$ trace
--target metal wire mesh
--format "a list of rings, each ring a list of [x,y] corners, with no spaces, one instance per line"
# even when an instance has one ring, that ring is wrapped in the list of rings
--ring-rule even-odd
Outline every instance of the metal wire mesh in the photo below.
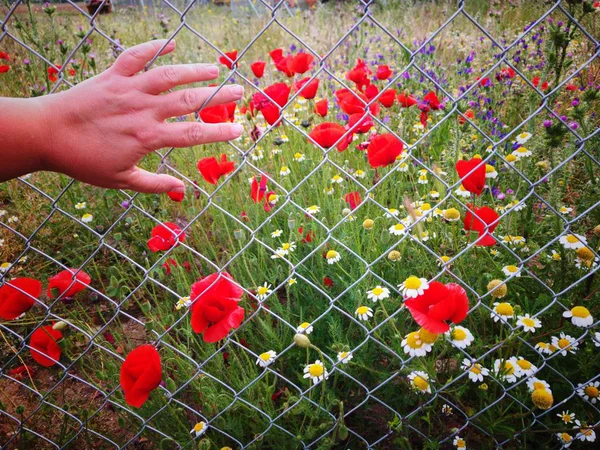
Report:
[[[469,360],[480,363],[499,352],[508,340],[517,341],[540,361],[536,374],[544,369],[567,385],[570,394],[560,398],[548,411],[538,410],[514,392],[527,381],[527,376],[508,386],[492,373],[490,380],[501,388],[501,395],[476,412],[469,411],[446,395],[469,377],[466,371],[433,388],[433,394],[425,400],[402,408],[381,395],[384,387],[396,384],[415,358],[396,351],[377,335],[395,320],[405,321],[406,309],[399,309],[370,329],[340,305],[341,300],[369,277],[399,295],[397,285],[379,275],[376,267],[400,244],[409,243],[438,261],[440,256],[411,232],[420,230],[429,217],[424,214],[407,227],[408,232],[381,249],[380,256],[370,262],[337,235],[349,218],[372,204],[386,215],[388,206],[377,202],[376,191],[397,176],[398,170],[391,170],[370,185],[333,157],[334,147],[322,150],[322,160],[290,190],[260,168],[250,156],[276,127],[271,125],[247,149],[235,142],[230,144],[241,160],[231,177],[248,169],[267,178],[284,199],[273,208],[272,217],[291,208],[304,215],[306,208],[294,196],[326,167],[333,167],[364,194],[365,201],[334,224],[312,217],[326,238],[297,263],[283,258],[290,270],[237,329],[216,347],[212,356],[199,362],[168,337],[188,317],[185,313],[164,330],[150,329],[151,340],[160,348],[166,348],[194,368],[194,377],[178,387],[161,386],[166,401],[148,416],[126,406],[116,395],[118,387],[105,391],[78,371],[77,362],[94,349],[115,361],[122,361],[124,356],[102,338],[113,322],[123,318],[146,329],[149,323],[124,308],[125,303],[149,287],[179,298],[181,294],[155,275],[161,264],[174,250],[168,250],[162,259],[147,266],[120,248],[110,237],[133,213],[157,225],[162,222],[133,195],[123,192],[125,208],[109,227],[101,231],[86,224],[60,204],[75,182],[71,181],[57,194],[49,194],[25,178],[20,180],[21,188],[30,190],[50,205],[51,211],[30,235],[24,235],[3,216],[0,227],[22,243],[23,250],[0,277],[0,283],[7,281],[21,258],[35,255],[64,270],[70,263],[36,245],[36,239],[56,214],[68,218],[97,239],[97,246],[77,269],[82,270],[105,250],[141,274],[140,283],[120,301],[91,286],[92,294],[112,307],[115,314],[99,327],[89,328],[56,311],[60,298],[42,305],[46,315],[38,326],[60,320],[86,338],[79,357],[67,363],[59,361],[60,370],[46,392],[38,392],[35,387],[9,374],[9,369],[27,356],[29,338],[37,327],[28,327],[26,334],[0,322],[5,341],[10,341],[13,353],[4,357],[0,372],[0,379],[9,380],[34,398],[37,405],[20,415],[0,407],[0,419],[17,430],[2,442],[3,448],[17,448],[24,432],[37,437],[36,445],[46,448],[79,448],[81,436],[88,435],[101,442],[104,448],[131,448],[137,445],[159,446],[142,438],[148,434],[174,448],[191,447],[177,442],[170,430],[158,425],[155,419],[174,405],[194,422],[206,421],[210,431],[227,440],[234,448],[260,448],[266,434],[276,432],[297,440],[297,448],[332,448],[332,438],[339,430],[340,410],[328,407],[309,394],[320,389],[320,385],[304,387],[271,366],[240,390],[232,387],[206,368],[226,351],[239,351],[255,358],[259,355],[234,338],[243,328],[264,315],[293,333],[297,326],[266,306],[294,278],[311,287],[328,305],[310,324],[324,323],[329,315],[340,316],[363,331],[364,339],[350,350],[354,353],[373,344],[398,365],[383,381],[370,387],[334,358],[322,354],[329,371],[352,383],[361,394],[361,400],[340,414],[344,420],[372,405],[371,414],[391,415],[399,421],[375,437],[356,426],[347,429],[355,445],[370,448],[391,448],[392,438],[410,432],[426,443],[434,443],[415,421],[431,404],[442,402],[451,407],[458,418],[455,428],[435,445],[447,446],[470,428],[489,439],[479,448],[514,448],[531,430],[549,430],[545,418],[558,414],[570,400],[578,399],[578,384],[592,383],[600,377],[577,380],[566,378],[552,363],[561,353],[544,354],[513,326],[507,324],[508,335],[480,355],[471,355],[468,348],[459,350]],[[583,27],[569,9],[570,1],[548,1],[546,10],[515,40],[507,42],[492,35],[466,8],[467,1],[460,0],[443,25],[412,49],[394,31],[387,29],[372,12],[375,2],[361,0],[354,5],[359,10],[355,24],[338,38],[324,55],[313,49],[305,37],[295,34],[281,18],[296,13],[287,2],[248,2],[249,10],[257,14],[264,10],[269,17],[259,33],[239,52],[237,63],[267,31],[276,27],[316,57],[317,63],[310,80],[325,77],[343,87],[351,88],[327,63],[362,24],[378,29],[406,56],[404,66],[388,83],[388,88],[400,81],[403,73],[411,72],[448,99],[444,116],[413,142],[404,142],[409,161],[443,186],[446,194],[435,200],[432,210],[451,201],[466,210],[467,202],[455,193],[461,182],[450,183],[424,160],[413,155],[413,150],[426,143],[449,121],[460,117],[492,148],[482,159],[503,163],[528,186],[519,202],[501,213],[500,223],[526,204],[541,205],[556,218],[560,230],[554,237],[526,256],[508,243],[498,238],[498,248],[512,256],[520,273],[508,276],[507,281],[523,274],[542,285],[551,302],[533,314],[537,318],[549,311],[569,311],[569,304],[562,301],[578,286],[591,283],[599,266],[594,265],[574,282],[559,289],[543,280],[531,266],[600,205],[600,199],[586,207],[575,216],[565,216],[538,191],[548,178],[567,169],[570,160],[586,157],[595,169],[600,166],[596,147],[600,128],[585,135],[554,110],[554,99],[565,87],[593,65],[600,54],[598,38]],[[455,94],[419,63],[421,56],[437,37],[460,18],[479,31],[495,50],[497,59],[479,78],[491,77],[499,70],[508,66],[539,99],[539,104],[517,127],[498,137],[467,116],[462,106],[478,87],[476,83]],[[544,92],[512,61],[512,53],[529,33],[554,13],[559,13],[589,41],[591,51],[582,64]],[[574,138],[572,154],[535,181],[509,162],[501,153],[530,123],[543,115],[564,126]],[[216,271],[226,271],[256,245],[274,254],[275,249],[261,236],[269,220],[252,227],[234,213],[219,205],[221,191],[230,179],[209,193],[169,161],[173,148],[158,152],[160,168],[181,178],[204,198],[207,205],[181,229],[184,233],[213,211],[225,216],[250,238],[222,265],[217,264],[192,245],[182,241],[180,247]],[[12,41],[56,71],[58,79],[50,93],[73,85],[64,71],[92,35],[106,39],[117,55],[124,46],[98,25],[99,10],[91,15],[79,3],[68,2],[90,25],[59,67],[19,37],[10,26],[22,1],[13,2],[0,22],[0,42]],[[328,244],[344,250],[347,260],[361,267],[364,273],[335,296],[302,272],[302,266],[321,254]],[[233,400],[211,416],[202,414],[180,395],[199,375]],[[288,405],[272,415],[250,401],[245,394],[266,376],[274,377],[294,394]],[[478,309],[490,312],[491,292],[481,293],[464,275],[452,270],[453,263],[468,256],[475,246],[473,241],[443,263],[432,281],[447,275],[466,289],[471,300],[471,314]],[[477,421],[508,399],[522,414],[522,427],[512,436],[496,436]],[[84,387],[99,402],[94,413],[84,418],[56,403],[53,393],[67,385]],[[319,434],[307,439],[288,429],[282,419],[306,401],[324,422]],[[219,417],[237,413],[239,403],[264,420],[266,428],[252,431],[252,439],[242,440],[227,427],[217,426]],[[161,2],[161,8],[174,12],[180,21],[168,36],[169,42],[181,33],[190,33],[223,57],[226,53],[185,19],[197,2]],[[107,409],[123,411],[138,424],[125,443],[92,424]],[[58,442],[32,425],[32,418],[46,410],[73,423],[68,439]],[[242,81],[256,91],[265,94],[258,83],[242,72],[234,62],[230,78]],[[403,140],[403,136],[378,116],[367,113],[377,126]],[[589,429],[600,426],[598,405],[590,403]],[[304,128],[283,115],[284,128],[307,137]],[[590,343],[596,322],[575,339],[577,344]],[[295,350],[291,341],[279,353],[278,359]],[[296,93],[281,110],[291,109],[298,97]],[[366,103],[366,107],[376,104],[384,90]],[[254,298],[256,294],[242,287],[248,296]]]

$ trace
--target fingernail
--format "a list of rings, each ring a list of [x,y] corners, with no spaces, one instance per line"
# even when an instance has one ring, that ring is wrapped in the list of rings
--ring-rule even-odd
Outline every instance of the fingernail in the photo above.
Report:
[[[235,85],[230,88],[233,95],[240,96],[240,97],[243,95],[244,91],[244,87],[240,85]]]
[[[218,67],[214,65],[211,65],[206,68],[206,69],[209,76],[213,76],[214,77],[218,76],[219,72],[219,68]]]
[[[178,193],[185,193],[185,185],[182,184],[175,187],[171,190],[171,192]]]
[[[244,130],[243,126],[240,124],[233,124],[231,127],[232,132],[236,135],[238,135],[238,136],[242,134]]]

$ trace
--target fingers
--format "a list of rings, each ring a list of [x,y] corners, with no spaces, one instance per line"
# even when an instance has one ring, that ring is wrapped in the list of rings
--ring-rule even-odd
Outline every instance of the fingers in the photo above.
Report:
[[[124,51],[117,59],[112,67],[118,74],[125,76],[131,76],[144,69],[147,63],[155,57],[160,50],[168,41],[164,39],[144,43],[130,48]],[[175,42],[171,40],[160,53],[159,56],[167,54],[174,50],[175,46]]]
[[[152,173],[138,167],[134,167],[131,173],[125,181],[128,189],[143,193],[154,193],[154,194],[170,192],[172,191],[181,193],[185,191],[185,186],[182,181],[172,176],[164,174],[158,174]]]
[[[219,67],[209,64],[182,64],[180,65],[169,65],[157,67],[142,74],[136,79],[140,84],[140,89],[145,92],[152,94],[159,94],[180,85],[197,82],[207,81],[215,79],[219,73]]]
[[[238,85],[232,85],[228,86],[224,86],[219,90],[215,87],[206,87],[181,90],[155,97],[158,105],[158,113],[161,119],[188,114],[196,111],[203,107],[208,107],[239,100],[243,96],[244,88]],[[203,104],[210,99],[206,105]]]
[[[209,143],[228,141],[239,137],[243,131],[243,126],[239,124],[227,123],[210,124],[206,123],[190,122],[181,122],[177,123],[165,123],[158,131],[159,139],[156,148],[175,147],[180,148]]]

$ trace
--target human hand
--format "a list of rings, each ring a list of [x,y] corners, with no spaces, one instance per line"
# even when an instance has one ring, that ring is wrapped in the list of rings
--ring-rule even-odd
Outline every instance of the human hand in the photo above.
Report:
[[[145,155],[157,149],[167,147],[183,147],[230,140],[239,137],[243,130],[242,125],[229,123],[211,124],[192,122],[166,123],[166,119],[195,112],[216,92],[216,87],[189,88],[168,93],[163,92],[180,85],[216,79],[219,71],[218,66],[203,64],[188,64],[161,66],[137,75],[165,44],[165,40],[156,40],[130,48],[119,56],[114,65],[102,73],[66,91],[40,98],[45,142],[40,157],[41,169],[63,173],[83,182],[106,188],[129,189],[145,193],[184,192],[184,183],[171,175],[151,173],[135,166]],[[212,106],[241,99],[243,93],[243,86],[231,85],[220,89],[205,106]],[[160,54],[164,55],[174,50],[176,44],[172,40]]]

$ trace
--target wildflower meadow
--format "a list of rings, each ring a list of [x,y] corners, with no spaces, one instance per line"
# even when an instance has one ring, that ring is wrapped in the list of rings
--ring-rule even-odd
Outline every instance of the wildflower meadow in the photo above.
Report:
[[[600,86],[600,2],[589,0],[448,0],[163,2],[112,4],[112,12],[91,11],[82,3],[39,3],[4,0],[0,7],[0,96],[33,98],[64,90],[109,69],[124,49],[149,40],[176,41],[174,52],[153,58],[147,70],[167,64],[210,63],[220,67],[216,85],[241,84],[245,90],[241,102],[197,106],[197,113],[173,117],[169,122],[239,123],[245,132],[232,142],[156,151],[143,160],[145,170],[173,175],[186,183],[185,193],[145,194],[97,188],[55,173],[39,172],[0,184],[0,447],[10,449],[489,449],[598,449],[600,426]]]

